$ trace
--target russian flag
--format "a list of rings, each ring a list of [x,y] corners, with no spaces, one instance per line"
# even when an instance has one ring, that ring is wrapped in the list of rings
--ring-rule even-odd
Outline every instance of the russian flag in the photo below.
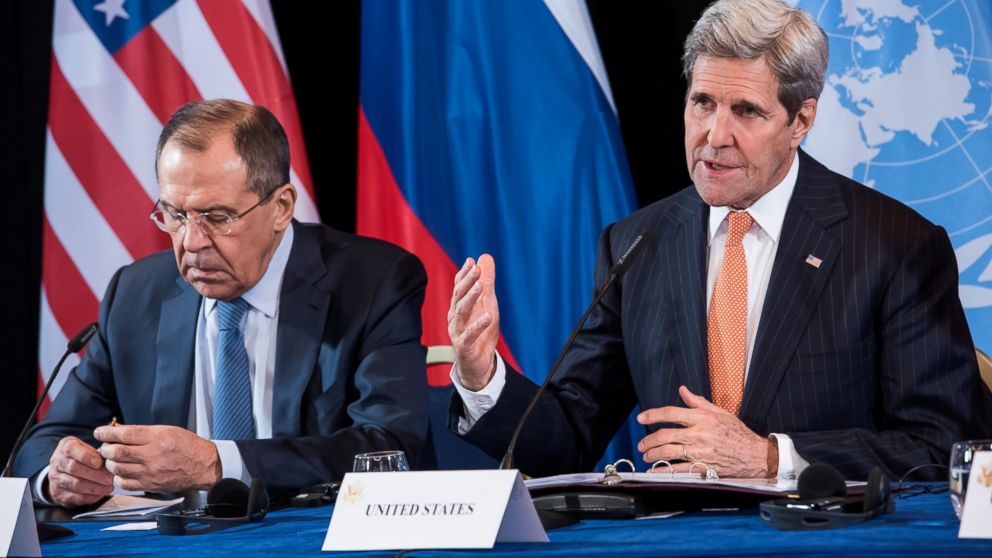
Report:
[[[585,4],[580,0],[534,0],[510,2],[364,0],[362,8],[361,67],[358,160],[358,233],[391,241],[420,256],[430,277],[423,312],[425,345],[449,345],[446,320],[454,274],[466,257],[488,252],[495,257],[502,337],[499,350],[511,365],[540,383],[592,294],[596,242],[603,227],[634,211],[636,203],[611,91]],[[466,466],[457,447],[440,440],[450,392],[449,365],[428,369],[429,383],[437,389],[432,425],[443,468]],[[622,434],[625,443],[607,452],[607,458],[632,456],[631,434]]]

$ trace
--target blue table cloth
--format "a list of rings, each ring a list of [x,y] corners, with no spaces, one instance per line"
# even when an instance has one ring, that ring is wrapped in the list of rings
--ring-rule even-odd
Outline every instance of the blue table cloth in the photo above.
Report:
[[[947,495],[925,494],[907,499],[897,499],[896,512],[859,525],[830,531],[808,532],[781,532],[766,526],[759,517],[756,509],[727,512],[693,512],[661,520],[585,521],[573,526],[549,532],[550,544],[498,543],[493,550],[457,551],[428,550],[408,551],[402,555],[413,557],[485,555],[510,557],[535,555],[640,557],[645,556],[733,556],[793,554],[807,556],[911,556],[915,555],[992,556],[992,540],[957,539],[958,523]],[[320,551],[331,514],[331,507],[281,510],[269,514],[263,521],[205,535],[181,537],[159,535],[156,531],[130,532],[104,532],[99,530],[114,523],[64,523],[77,533],[74,537],[42,544],[43,556],[168,556],[205,555],[244,558],[255,556],[318,556],[325,555],[396,556],[399,552],[324,553]]]

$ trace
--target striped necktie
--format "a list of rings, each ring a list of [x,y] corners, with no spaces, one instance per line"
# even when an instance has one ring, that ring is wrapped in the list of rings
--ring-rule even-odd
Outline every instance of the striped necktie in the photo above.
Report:
[[[218,347],[215,366],[215,383],[213,407],[212,439],[233,440],[252,439],[256,437],[249,370],[249,361],[241,324],[250,305],[240,297],[232,301],[218,301],[216,305],[218,330]]]

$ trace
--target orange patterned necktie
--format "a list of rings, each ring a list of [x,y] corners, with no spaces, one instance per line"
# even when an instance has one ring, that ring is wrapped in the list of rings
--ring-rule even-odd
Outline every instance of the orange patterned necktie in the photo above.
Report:
[[[722,266],[719,271],[710,304],[708,323],[708,350],[712,398],[715,404],[731,413],[738,414],[743,396],[746,355],[746,338],[748,283],[746,258],[742,243],[743,236],[749,229],[753,221],[747,212],[731,212],[728,216],[729,223]]]

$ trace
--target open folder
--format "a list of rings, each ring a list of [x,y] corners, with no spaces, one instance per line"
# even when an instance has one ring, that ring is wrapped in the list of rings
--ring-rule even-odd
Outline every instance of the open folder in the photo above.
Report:
[[[576,514],[586,517],[633,517],[652,512],[755,507],[764,500],[787,497],[797,494],[796,480],[772,479],[708,479],[702,474],[661,472],[645,473],[623,472],[609,482],[604,482],[608,476],[603,473],[578,473],[531,479],[525,482],[538,508]],[[864,489],[865,482],[848,481],[848,494],[855,494]]]
[[[766,479],[723,479],[711,480],[698,473],[668,473],[664,472],[646,473],[625,473],[618,473],[621,482],[616,485],[604,485],[604,473],[585,473],[567,474],[531,479],[524,482],[533,494],[564,488],[612,488],[635,489],[682,488],[730,491],[760,494],[778,497],[796,492],[798,483],[794,480]],[[865,484],[853,482],[849,485]]]

